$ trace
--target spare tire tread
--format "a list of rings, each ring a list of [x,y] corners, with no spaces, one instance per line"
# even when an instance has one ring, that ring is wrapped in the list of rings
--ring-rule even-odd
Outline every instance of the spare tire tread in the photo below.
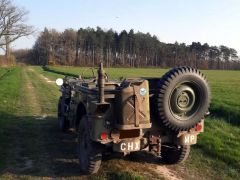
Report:
[[[158,118],[163,125],[175,131],[189,130],[189,129],[194,127],[197,123],[201,121],[205,114],[208,110],[210,102],[210,92],[207,80],[205,75],[198,70],[194,68],[192,68],[188,66],[183,66],[185,67],[178,67],[171,70],[164,75],[160,80],[160,85],[156,98],[156,104],[158,116]],[[193,123],[189,122],[183,122],[180,127],[178,123],[172,122],[175,120],[169,120],[169,113],[166,113],[166,108],[167,104],[166,99],[166,92],[170,91],[169,86],[173,83],[180,83],[175,81],[180,77],[187,80],[187,78],[191,76],[189,75],[192,75],[192,79],[196,80],[196,82],[200,83],[200,88],[202,92],[200,93],[204,93],[205,100],[203,100],[207,102],[201,102],[200,112],[197,112]],[[188,77],[185,77],[186,74]]]

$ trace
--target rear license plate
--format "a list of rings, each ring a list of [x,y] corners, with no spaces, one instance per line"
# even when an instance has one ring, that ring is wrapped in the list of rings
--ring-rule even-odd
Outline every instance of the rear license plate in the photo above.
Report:
[[[198,135],[194,134],[188,133],[190,134],[185,134],[180,137],[180,144],[183,145],[192,145],[197,143],[197,136]]]
[[[114,152],[115,151],[120,152],[124,152],[139,151],[140,149],[140,140],[138,139],[128,139],[126,140],[122,140],[122,141],[118,143],[113,145]]]

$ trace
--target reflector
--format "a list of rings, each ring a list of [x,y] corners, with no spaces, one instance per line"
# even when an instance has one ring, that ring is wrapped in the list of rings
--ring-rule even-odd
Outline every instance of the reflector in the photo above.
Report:
[[[197,124],[195,128],[196,131],[201,131],[202,129],[202,125],[201,124]]]
[[[106,132],[102,132],[101,135],[101,139],[103,140],[108,139],[108,134]]]

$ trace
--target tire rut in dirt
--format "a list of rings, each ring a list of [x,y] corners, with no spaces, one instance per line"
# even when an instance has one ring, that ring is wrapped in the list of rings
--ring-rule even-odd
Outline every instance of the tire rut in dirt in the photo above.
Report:
[[[41,117],[42,116],[41,109],[41,108],[38,102],[38,98],[36,94],[36,90],[33,85],[32,80],[29,76],[28,71],[29,73],[29,69],[24,68],[23,73],[23,78],[24,78],[26,83],[25,86],[25,91],[26,91],[28,95],[26,100],[28,101],[27,107],[28,105],[31,110],[32,108],[32,113],[33,115]]]

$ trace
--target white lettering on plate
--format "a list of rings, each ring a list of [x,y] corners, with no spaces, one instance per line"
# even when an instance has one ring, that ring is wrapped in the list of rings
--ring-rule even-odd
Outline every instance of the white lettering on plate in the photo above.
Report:
[[[190,137],[189,136],[185,136],[185,142],[186,144],[189,143],[189,139]]]
[[[190,140],[191,138],[191,142],[194,142],[195,136],[193,135],[192,134]]]
[[[139,142],[132,142],[124,143],[125,142],[121,143],[120,147],[121,151],[126,151],[126,150],[130,151],[139,150],[140,149],[140,145]]]
[[[193,135],[187,135],[189,136],[185,136],[185,144],[193,143],[195,139],[195,136]]]
[[[139,144],[138,142],[135,142],[136,146],[135,145],[135,150],[136,150],[140,149]]]
[[[126,143],[122,143],[120,146],[121,150],[124,151],[126,150]]]
[[[133,142],[129,142],[128,145],[128,149],[129,151],[134,150],[134,146]]]

